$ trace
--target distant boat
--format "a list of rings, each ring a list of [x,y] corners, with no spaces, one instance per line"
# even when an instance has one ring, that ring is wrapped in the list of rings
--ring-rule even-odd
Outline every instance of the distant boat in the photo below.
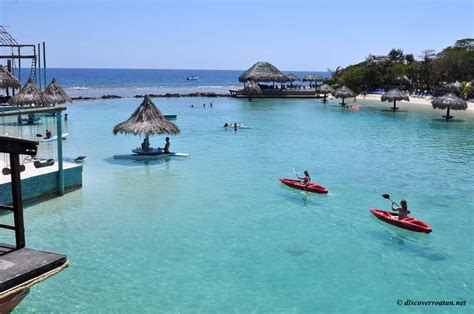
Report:
[[[199,77],[192,75],[188,77],[185,79],[189,81],[190,80],[198,80],[199,78]]]

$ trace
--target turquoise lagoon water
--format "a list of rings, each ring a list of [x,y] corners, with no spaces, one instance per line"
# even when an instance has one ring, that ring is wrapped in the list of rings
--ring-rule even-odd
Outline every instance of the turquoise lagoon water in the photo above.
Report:
[[[181,135],[172,137],[172,150],[191,153],[189,158],[144,162],[112,160],[112,155],[127,153],[142,142],[137,136],[112,135],[113,126],[129,117],[141,100],[131,99],[77,102],[68,106],[69,120],[64,128],[71,135],[64,143],[65,156],[87,155],[83,176],[83,188],[59,198],[27,207],[25,211],[27,242],[30,247],[67,254],[71,267],[34,288],[16,312],[176,312],[297,313],[468,312],[473,310],[474,298],[473,210],[474,206],[474,117],[469,113],[453,112],[462,122],[445,123],[437,120],[444,112],[407,105],[410,111],[395,113],[382,111],[388,104],[371,105],[358,112],[341,110],[334,102],[324,105],[318,100],[258,100],[177,98],[154,101],[164,113],[177,114]],[[369,207],[387,209],[391,204],[380,196],[389,192],[395,199],[406,198],[413,215],[431,223],[434,231],[429,235],[414,234],[383,224],[370,215]],[[279,184],[278,177],[294,177],[292,167],[298,171],[309,170],[314,180],[329,188],[329,195],[307,195]],[[467,300],[465,307],[419,306],[398,306],[398,300]],[[224,122],[243,121],[254,128],[236,132],[221,128]],[[163,137],[152,137],[152,145],[163,144]],[[214,108],[202,108],[202,103],[213,102]],[[52,148],[42,145],[42,155]],[[32,129],[25,134],[38,133]]]

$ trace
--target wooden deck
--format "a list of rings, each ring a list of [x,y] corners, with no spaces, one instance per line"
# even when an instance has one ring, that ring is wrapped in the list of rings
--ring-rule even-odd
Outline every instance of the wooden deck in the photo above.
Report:
[[[252,94],[250,98],[322,98],[323,96],[313,90],[309,89],[264,89],[261,94]],[[242,98],[247,98],[250,96],[242,89],[239,90],[233,89],[229,90],[231,97]]]
[[[0,244],[0,296],[8,290],[25,284],[34,279],[42,276],[54,270],[62,267],[67,263],[67,259],[65,255],[24,248],[16,250],[14,247],[4,244]]]

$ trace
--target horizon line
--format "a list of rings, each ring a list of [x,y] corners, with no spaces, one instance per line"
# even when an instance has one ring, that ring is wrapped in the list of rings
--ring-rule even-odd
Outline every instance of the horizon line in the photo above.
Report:
[[[130,68],[122,67],[124,68],[118,67],[117,68],[111,67],[55,67],[51,67],[47,66],[46,70],[51,69],[77,69],[100,70],[171,70],[194,71],[246,71],[246,69],[206,69],[188,68],[190,69],[182,68]],[[319,70],[280,70],[286,72],[325,72],[330,73],[326,69],[325,71]],[[29,67],[24,67],[23,70],[29,70]],[[44,70],[44,67],[40,68]]]

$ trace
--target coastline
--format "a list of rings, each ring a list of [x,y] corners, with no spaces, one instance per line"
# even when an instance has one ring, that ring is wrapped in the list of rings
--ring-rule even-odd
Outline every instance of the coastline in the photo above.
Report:
[[[413,97],[410,96],[410,102],[402,101],[396,103],[401,105],[405,104],[410,104],[426,106],[432,107],[431,103],[432,97],[421,98]],[[381,95],[379,94],[367,94],[365,97],[361,94],[360,94],[356,96],[356,99],[360,101],[366,101],[369,103],[374,102],[381,103]],[[468,106],[467,111],[474,111],[474,103],[469,101],[467,102]]]

